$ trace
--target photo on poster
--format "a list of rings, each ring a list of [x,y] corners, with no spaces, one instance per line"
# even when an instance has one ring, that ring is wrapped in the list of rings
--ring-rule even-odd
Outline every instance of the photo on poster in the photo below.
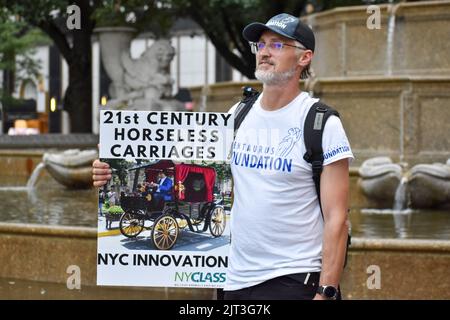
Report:
[[[230,241],[229,223],[231,206],[231,171],[226,156],[231,145],[232,125],[228,114],[215,114],[213,124],[205,118],[184,117],[182,112],[154,112],[132,111],[102,111],[100,133],[100,160],[108,163],[112,170],[112,177],[105,186],[99,189],[98,230],[97,285],[223,288],[226,278],[227,257]],[[144,149],[160,154],[161,158],[144,158]],[[135,120],[126,123],[126,118]]]

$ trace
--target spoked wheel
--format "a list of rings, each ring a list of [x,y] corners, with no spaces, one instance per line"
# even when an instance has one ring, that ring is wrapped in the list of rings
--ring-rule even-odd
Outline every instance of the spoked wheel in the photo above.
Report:
[[[221,206],[216,206],[213,210],[211,214],[211,216],[209,226],[211,234],[215,237],[218,237],[222,235],[225,229],[226,225],[226,216],[224,208]]]
[[[153,243],[157,249],[162,250],[170,250],[175,244],[177,240],[179,232],[179,228],[178,224],[176,220],[172,215],[164,214],[155,220],[152,229],[151,236]]]
[[[119,222],[120,232],[125,236],[129,238],[132,238],[137,236],[144,230],[144,226],[145,220],[141,218],[139,218],[130,213],[125,212],[121,217]]]

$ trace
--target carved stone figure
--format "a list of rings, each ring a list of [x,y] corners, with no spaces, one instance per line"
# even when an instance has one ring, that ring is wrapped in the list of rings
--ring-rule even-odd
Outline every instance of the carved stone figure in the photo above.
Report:
[[[43,155],[43,161],[45,167],[52,177],[60,183],[69,188],[88,188],[92,187],[92,162],[99,157],[96,150],[87,150],[81,151],[78,149],[70,149],[60,153],[52,153],[48,152]]]
[[[172,98],[172,87],[173,81],[170,76],[170,63],[175,55],[175,51],[168,40],[163,39],[155,41],[138,59],[133,59],[130,54],[129,50],[123,50],[120,59],[120,66],[123,72],[123,81],[125,89],[125,93],[108,102],[107,108],[134,110],[153,110],[172,111],[183,110],[184,106],[181,102]]]
[[[393,163],[389,157],[376,157],[367,160],[362,164],[359,170],[360,179],[358,180],[359,185],[363,192],[368,198],[377,202],[384,207],[391,207],[394,201],[394,197],[398,186],[402,177],[402,169],[400,165]]]
[[[445,206],[450,207],[450,160],[449,158],[445,164],[441,163],[427,164],[419,164],[413,167],[410,172],[410,176],[408,184],[408,188],[411,198],[411,205],[415,208],[429,208]]]
[[[377,157],[366,160],[362,165],[359,171],[360,176],[359,185],[365,195],[370,199],[376,202],[382,207],[389,208],[394,203],[394,199],[401,196],[405,199],[406,204],[413,208],[427,208],[450,207],[450,158],[445,164],[441,163],[427,164],[418,164],[414,166],[409,170],[405,170],[398,164],[392,163],[391,159],[387,157]]]

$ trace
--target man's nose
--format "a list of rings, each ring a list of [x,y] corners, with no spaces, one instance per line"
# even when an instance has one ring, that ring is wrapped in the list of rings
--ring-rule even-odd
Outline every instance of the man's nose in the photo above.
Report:
[[[258,64],[263,61],[267,61],[270,60],[271,56],[269,52],[268,51],[260,53],[257,57],[257,64]]]

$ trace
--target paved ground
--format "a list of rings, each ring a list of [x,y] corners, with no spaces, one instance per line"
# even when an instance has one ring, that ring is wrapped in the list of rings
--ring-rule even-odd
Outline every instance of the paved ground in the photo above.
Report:
[[[98,219],[99,233],[99,239],[101,247],[115,247],[119,246],[131,250],[156,250],[151,240],[151,231],[150,229],[142,231],[136,238],[127,238],[120,233],[119,226],[119,222],[114,221],[111,226],[111,230],[106,230],[106,222],[104,216],[100,216]],[[190,231],[188,227],[181,229],[176,243],[172,250],[183,251],[210,251],[228,244],[230,240],[229,223],[229,216],[227,213],[227,224],[224,232],[222,236],[216,238],[212,236],[209,229],[202,233],[197,233]],[[145,226],[148,227],[152,224],[147,220]],[[203,224],[200,224],[199,230],[203,228]]]

